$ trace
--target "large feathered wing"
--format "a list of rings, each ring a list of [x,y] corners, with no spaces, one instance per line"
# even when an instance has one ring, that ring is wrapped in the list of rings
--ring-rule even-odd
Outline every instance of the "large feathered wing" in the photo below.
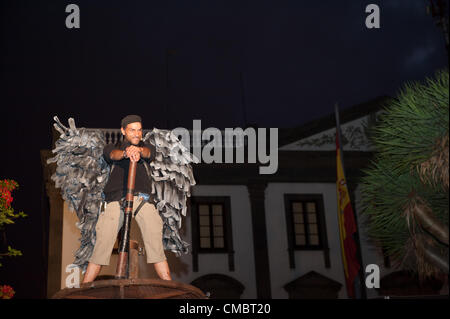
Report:
[[[189,244],[181,239],[179,232],[182,224],[182,216],[186,216],[187,204],[186,206],[187,197],[190,197],[190,187],[195,184],[191,163],[199,163],[198,159],[181,143],[172,131],[168,130],[161,130],[155,128],[144,136],[144,140],[155,146],[156,150],[155,158],[150,164],[152,183],[152,194],[154,194],[156,208],[157,208],[163,221],[163,241],[164,249],[172,251],[179,257],[182,253],[187,253]]]
[[[51,177],[54,182],[56,187],[61,189],[62,198],[69,203],[70,208],[76,211],[78,219],[77,226],[81,231],[80,247],[75,253],[75,259],[73,263],[81,268],[85,271],[94,248],[96,237],[95,228],[98,218],[101,204],[103,201],[103,189],[107,182],[110,170],[109,166],[104,159],[102,155],[105,144],[105,138],[101,131],[97,130],[87,130],[83,128],[76,128],[73,118],[68,119],[69,127],[65,127],[56,116],[54,118],[55,122],[54,126],[61,134],[59,138],[56,142],[55,148],[52,152],[57,154],[46,162],[49,163],[57,163],[56,171]]]
[[[80,247],[75,253],[74,264],[80,267],[85,271],[95,246],[96,238],[95,229],[103,200],[103,191],[109,176],[110,168],[103,157],[103,149],[106,143],[104,136],[100,130],[87,130],[83,128],[76,128],[74,120],[69,118],[69,127],[65,127],[55,115],[55,127],[61,134],[53,151],[56,155],[46,162],[57,164],[56,172],[51,177],[56,187],[61,189],[62,197],[77,214],[78,219],[77,226],[81,230]],[[186,202],[190,194],[190,186],[196,185],[190,163],[198,163],[198,159],[194,157],[170,130],[160,130],[155,128],[145,136],[144,140],[155,146],[156,150],[155,158],[149,166],[152,183],[152,192],[154,196],[155,204],[163,220],[163,241],[164,249],[172,251],[179,257],[182,253],[187,253],[189,244],[181,239],[179,232],[182,224],[182,216],[186,216],[187,207]]]

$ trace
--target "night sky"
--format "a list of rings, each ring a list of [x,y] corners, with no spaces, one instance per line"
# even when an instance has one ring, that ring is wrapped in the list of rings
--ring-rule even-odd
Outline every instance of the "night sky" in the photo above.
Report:
[[[339,102],[341,110],[385,94],[393,97],[406,81],[420,80],[433,75],[436,70],[448,67],[448,57],[442,32],[427,13],[425,0],[348,1],[242,1],[193,0],[151,1],[44,1],[2,0],[1,5],[1,116],[4,135],[0,179],[8,178],[17,180],[21,188],[13,194],[15,211],[22,210],[30,216],[8,227],[7,238],[13,247],[22,250],[25,256],[2,260],[3,266],[0,270],[0,285],[6,283],[14,286],[18,298],[43,298],[45,281],[41,214],[42,174],[39,149],[50,149],[52,117],[57,114],[65,124],[69,117],[74,117],[78,126],[102,128],[119,128],[121,118],[127,114],[140,114],[144,120],[144,128],[173,128],[181,126],[191,129],[193,119],[202,119],[202,127],[243,127],[247,124],[255,124],[261,127],[294,127],[333,112],[334,103]],[[367,29],[365,7],[371,3],[379,5],[381,12],[381,29]],[[65,7],[71,3],[77,4],[81,12],[81,29],[67,29]]]

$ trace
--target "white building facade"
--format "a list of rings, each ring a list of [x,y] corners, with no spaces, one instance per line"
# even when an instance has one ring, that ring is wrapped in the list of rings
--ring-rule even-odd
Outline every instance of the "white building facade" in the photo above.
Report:
[[[334,114],[298,128],[281,132],[279,142],[279,170],[273,175],[258,175],[258,164],[194,164],[194,173],[197,183],[192,189],[188,212],[181,230],[182,238],[191,244],[192,253],[178,257],[167,251],[173,280],[195,285],[214,298],[337,298],[346,299],[347,295],[340,245],[337,207],[336,184],[335,133]],[[388,259],[383,256],[381,249],[367,238],[360,202],[361,196],[358,185],[362,169],[368,165],[373,150],[367,137],[367,128],[373,125],[385,97],[341,111],[341,128],[343,136],[344,163],[353,206],[358,222],[358,243],[362,267],[361,283],[358,287],[361,295],[367,298],[376,298],[380,296],[378,290],[365,287],[365,267],[371,264],[379,268],[381,278],[393,272]],[[48,279],[56,290],[58,279],[54,273],[59,271],[60,289],[65,287],[66,266],[72,262],[72,255],[77,248],[79,233],[75,226],[76,216],[65,206],[60,220],[62,245],[49,259],[49,266],[54,270]],[[145,256],[140,256],[140,278],[157,278],[152,266],[145,263]],[[112,255],[110,266],[103,269],[100,275],[106,276],[115,274],[116,256]],[[142,242],[138,227],[132,224],[132,232],[137,240]],[[111,129],[109,135],[115,135]]]

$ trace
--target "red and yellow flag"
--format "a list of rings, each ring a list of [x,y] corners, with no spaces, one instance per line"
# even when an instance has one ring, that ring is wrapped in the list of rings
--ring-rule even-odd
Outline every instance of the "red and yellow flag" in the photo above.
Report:
[[[351,205],[343,167],[341,149],[337,131],[336,138],[336,148],[337,180],[338,217],[340,233],[341,250],[346,281],[347,290],[349,298],[355,298],[354,281],[360,268],[360,264],[357,257],[357,249],[356,244],[352,236],[357,230],[353,210]]]

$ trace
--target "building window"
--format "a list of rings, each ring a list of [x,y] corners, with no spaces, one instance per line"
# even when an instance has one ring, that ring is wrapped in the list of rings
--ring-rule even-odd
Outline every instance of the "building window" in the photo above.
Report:
[[[229,267],[230,271],[234,271],[234,255],[232,235],[231,222],[230,197],[215,197],[195,196],[190,199],[192,230],[192,245],[193,265],[194,271],[198,271],[198,254],[207,253],[223,253],[228,254],[229,260]]]
[[[326,269],[330,267],[330,263],[328,243],[326,231],[323,198],[321,194],[285,194],[285,207],[289,255],[291,268],[295,268],[294,255],[294,250],[323,250]]]
[[[224,215],[224,203],[200,203],[198,206],[198,211],[199,219],[198,217],[199,237],[199,247],[200,251],[205,250],[209,251],[212,250],[226,250],[225,232]]]
[[[322,245],[320,235],[317,202],[310,200],[292,200],[290,203],[294,235],[294,245],[296,249],[312,248],[321,249]]]

